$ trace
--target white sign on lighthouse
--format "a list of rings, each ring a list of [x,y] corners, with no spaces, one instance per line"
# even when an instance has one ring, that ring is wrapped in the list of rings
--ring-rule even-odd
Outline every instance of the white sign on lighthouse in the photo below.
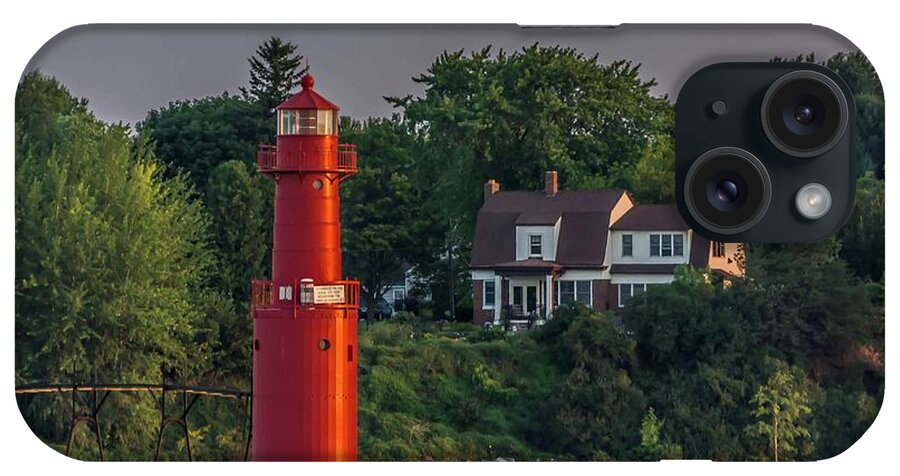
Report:
[[[314,287],[314,304],[341,304],[345,303],[345,287],[342,285],[323,285]]]

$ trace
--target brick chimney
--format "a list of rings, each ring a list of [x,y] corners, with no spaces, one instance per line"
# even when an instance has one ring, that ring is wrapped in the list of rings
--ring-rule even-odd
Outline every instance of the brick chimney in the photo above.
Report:
[[[557,195],[558,189],[558,176],[557,171],[547,171],[545,174],[545,193],[548,197],[552,197]]]
[[[500,191],[500,183],[493,179],[489,179],[484,185],[484,202],[486,202],[490,196]]]

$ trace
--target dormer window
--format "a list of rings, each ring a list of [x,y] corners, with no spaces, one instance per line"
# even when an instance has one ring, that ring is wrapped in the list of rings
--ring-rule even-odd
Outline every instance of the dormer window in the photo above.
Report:
[[[631,257],[633,254],[633,235],[629,234],[623,234],[622,237],[622,257]]]
[[[529,257],[542,257],[542,235],[534,234],[529,236]]]

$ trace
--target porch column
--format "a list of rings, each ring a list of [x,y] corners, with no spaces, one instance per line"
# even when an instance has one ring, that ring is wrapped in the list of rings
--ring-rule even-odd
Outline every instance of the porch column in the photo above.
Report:
[[[553,308],[554,304],[553,297],[553,279],[552,275],[547,275],[545,279],[545,287],[546,293],[545,304],[546,308],[545,317],[547,319],[551,318]]]
[[[495,291],[494,314],[493,319],[494,325],[499,325],[501,322],[501,311],[503,306],[503,302],[502,298],[503,294],[502,283],[503,280],[501,275],[495,274],[494,279],[495,284],[494,287]]]

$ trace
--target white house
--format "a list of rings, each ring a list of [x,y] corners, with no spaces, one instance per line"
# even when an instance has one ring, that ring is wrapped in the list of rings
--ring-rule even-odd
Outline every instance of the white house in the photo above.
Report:
[[[559,191],[556,171],[546,172],[544,191],[501,191],[498,182],[491,180],[486,184],[484,204],[478,214],[470,268],[473,285],[474,319],[475,323],[500,322],[502,309],[507,306],[514,315],[549,317],[556,304],[577,301],[597,310],[617,310],[631,297],[644,291],[649,286],[672,282],[676,266],[684,264],[710,268],[733,275],[740,274],[737,257],[739,244],[712,243],[692,231],[682,219],[675,205],[636,205],[629,194],[622,190],[595,190]]]

